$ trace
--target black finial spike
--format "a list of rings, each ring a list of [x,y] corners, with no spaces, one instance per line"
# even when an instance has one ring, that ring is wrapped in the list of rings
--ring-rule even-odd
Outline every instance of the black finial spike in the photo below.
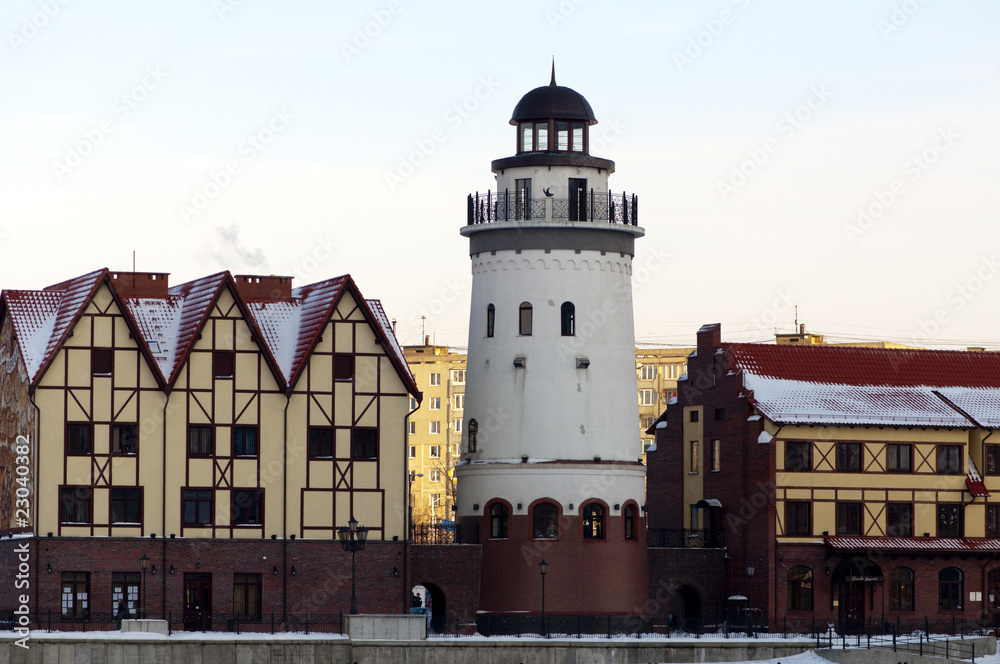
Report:
[[[554,57],[553,55],[552,62],[552,66],[551,77],[550,86],[556,86],[555,69]]]

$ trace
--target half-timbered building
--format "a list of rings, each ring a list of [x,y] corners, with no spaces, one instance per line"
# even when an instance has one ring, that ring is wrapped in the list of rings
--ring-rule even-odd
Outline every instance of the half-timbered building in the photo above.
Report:
[[[290,277],[215,274],[170,288],[167,274],[113,272],[103,268],[39,291],[5,290],[0,298],[0,492],[5,498],[1,533],[27,541],[32,551],[32,608],[54,620],[77,621],[111,615],[123,599],[130,611],[182,617],[191,628],[210,626],[212,619],[262,620],[275,613],[281,621],[345,611],[350,595],[350,563],[337,534],[353,518],[368,530],[362,581],[370,590],[366,611],[395,609],[407,597],[402,546],[407,534],[406,423],[411,399],[421,399],[381,303],[364,298],[349,275],[293,289]]]

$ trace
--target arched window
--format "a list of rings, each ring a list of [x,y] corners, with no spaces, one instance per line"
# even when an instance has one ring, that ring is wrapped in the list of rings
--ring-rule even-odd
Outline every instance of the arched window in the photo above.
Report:
[[[522,302],[519,308],[519,334],[527,336],[532,334],[532,305],[527,302]]]
[[[583,533],[584,539],[605,539],[604,526],[604,509],[600,504],[594,503],[585,505],[582,511],[583,519]]]
[[[487,314],[486,337],[490,338],[494,337],[495,321],[495,307],[492,303],[487,306]]]
[[[939,610],[946,611],[957,611],[962,610],[963,582],[962,571],[954,567],[949,567],[941,570],[938,575],[939,581]]]
[[[468,452],[476,452],[478,445],[478,421],[474,418],[469,421],[467,429],[468,433]]]
[[[558,509],[554,504],[547,502],[543,502],[534,506],[533,511],[533,537],[536,539],[558,539]]]
[[[564,302],[561,306],[561,336],[575,336],[575,306],[570,302]]]
[[[904,567],[898,567],[890,571],[888,576],[889,596],[889,611],[914,611],[914,573],[911,569]]]
[[[507,505],[502,503],[496,503],[490,508],[491,528],[490,539],[507,539],[508,533],[509,509]]]
[[[624,518],[625,540],[632,540],[637,539],[635,516],[636,511],[634,505],[626,505],[623,511]]]
[[[809,567],[799,566],[790,569],[787,574],[787,607],[789,611],[810,611],[813,607],[813,572]]]

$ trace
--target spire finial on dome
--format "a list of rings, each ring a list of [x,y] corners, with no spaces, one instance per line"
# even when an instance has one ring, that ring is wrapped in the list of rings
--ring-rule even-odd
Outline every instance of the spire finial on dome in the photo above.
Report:
[[[555,69],[554,57],[553,55],[552,62],[552,66],[551,77],[550,86],[556,86]]]

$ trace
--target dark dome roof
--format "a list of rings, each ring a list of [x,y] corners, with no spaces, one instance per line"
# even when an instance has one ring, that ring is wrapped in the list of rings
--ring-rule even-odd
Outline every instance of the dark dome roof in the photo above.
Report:
[[[535,88],[523,96],[514,109],[510,124],[515,125],[520,121],[549,119],[568,120],[585,120],[589,125],[598,124],[589,102],[581,94],[570,88],[556,85],[554,79],[550,85]]]

